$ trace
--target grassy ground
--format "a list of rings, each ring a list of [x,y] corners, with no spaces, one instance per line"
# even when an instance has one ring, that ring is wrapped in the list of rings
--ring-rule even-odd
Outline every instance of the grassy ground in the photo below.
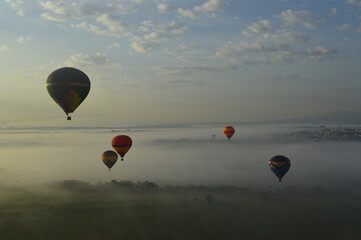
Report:
[[[358,239],[361,235],[361,205],[359,199],[321,196],[299,196],[281,197],[275,194],[266,197],[255,194],[227,194],[213,193],[214,201],[209,204],[205,199],[205,194],[195,192],[186,194],[159,192],[148,193],[94,192],[64,192],[12,189],[0,189],[0,240],[35,240],[69,239],[73,240],[114,239],[149,239],[160,240],[195,239],[199,240],[226,239],[262,240],[283,239]]]

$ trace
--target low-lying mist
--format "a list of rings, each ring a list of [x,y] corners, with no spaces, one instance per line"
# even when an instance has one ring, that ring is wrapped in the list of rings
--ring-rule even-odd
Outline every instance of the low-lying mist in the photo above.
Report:
[[[0,239],[60,239],[84,240],[95,239],[207,239],[211,240],[226,239],[272,240],[281,238],[294,240],[311,239],[358,239],[361,233],[360,203],[361,195],[360,162],[359,157],[361,153],[360,141],[315,141],[304,139],[296,139],[283,134],[298,130],[292,126],[260,125],[234,125],[236,132],[230,141],[223,136],[221,125],[194,125],[190,126],[117,129],[16,129],[0,131]],[[128,134],[133,140],[133,145],[123,161],[118,160],[110,172],[101,160],[101,154],[111,148],[111,139],[118,134]],[[269,158],[279,154],[287,156],[291,161],[291,168],[280,183],[268,167]]]
[[[356,188],[360,186],[361,180],[359,173],[361,169],[361,162],[359,158],[361,151],[360,142],[330,142],[292,141],[281,134],[298,130],[291,126],[283,125],[234,125],[236,132],[230,142],[223,134],[223,125],[193,125],[192,126],[114,129],[95,128],[91,129],[30,129],[25,130],[17,129],[0,131],[0,179],[2,184],[18,185],[32,183],[40,183],[70,179],[83,180],[91,183],[106,182],[113,180],[148,181],[153,181],[160,185],[196,185],[219,186],[223,185],[244,187],[245,186],[259,187],[276,186],[315,186]],[[104,151],[112,149],[111,140],[114,136],[120,134],[129,135],[133,140],[133,145],[123,161],[118,160],[110,172],[101,161],[101,155]],[[286,155],[291,161],[291,168],[280,184],[277,179],[270,170],[268,166],[268,160],[275,155]]]

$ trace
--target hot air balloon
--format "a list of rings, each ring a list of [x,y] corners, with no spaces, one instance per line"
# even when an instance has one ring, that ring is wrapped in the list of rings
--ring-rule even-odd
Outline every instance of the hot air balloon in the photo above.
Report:
[[[278,177],[280,183],[282,180],[283,176],[287,173],[290,168],[291,162],[290,164],[290,160],[286,157],[281,155],[279,155],[272,157],[269,161],[269,166],[272,172]]]
[[[46,84],[47,90],[50,95],[54,100],[63,110],[67,116],[67,120],[72,120],[68,113],[73,113],[78,106],[83,102],[89,93],[91,84],[89,79],[87,75],[83,72],[77,69],[69,67],[64,67],[54,71],[48,76]]]
[[[121,160],[123,161],[124,155],[128,152],[132,145],[132,140],[129,136],[125,135],[117,135],[119,136],[115,136],[112,140],[112,146],[117,153],[121,156]]]
[[[224,134],[227,138],[228,136],[229,142],[230,140],[230,139],[233,135],[235,131],[235,129],[231,126],[226,126],[223,131]]]
[[[105,151],[102,155],[102,160],[104,164],[108,167],[109,171],[110,171],[112,167],[117,161],[118,157],[117,153],[111,150],[109,150]]]

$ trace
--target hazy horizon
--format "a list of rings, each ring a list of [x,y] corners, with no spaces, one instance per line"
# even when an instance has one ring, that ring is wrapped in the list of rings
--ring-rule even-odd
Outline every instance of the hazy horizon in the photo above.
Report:
[[[358,157],[361,153],[358,142],[321,142],[303,141],[289,142],[276,134],[298,131],[300,126],[280,124],[272,125],[249,124],[235,125],[236,133],[229,142],[222,133],[223,124],[210,124],[173,127],[161,127],[106,129],[61,129],[37,131],[23,131],[14,129],[6,131],[0,130],[2,183],[36,183],[67,180],[67,179],[84,180],[92,183],[105,182],[112,180],[153,181],[161,185],[187,185],[191,184],[200,185],[224,185],[265,187],[270,185],[279,186],[298,185],[302,186],[351,187],[361,180],[358,173],[361,168]],[[133,140],[133,146],[126,155],[124,162],[118,161],[110,172],[101,161],[101,155],[104,151],[112,149],[110,142],[113,137],[120,134],[129,135]],[[275,155],[281,154],[289,157],[291,161],[291,168],[280,184],[268,167],[268,160]],[[352,166],[339,168],[343,166]]]

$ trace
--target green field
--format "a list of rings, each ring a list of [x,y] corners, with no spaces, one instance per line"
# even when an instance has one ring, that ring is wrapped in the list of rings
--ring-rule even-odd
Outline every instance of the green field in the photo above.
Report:
[[[152,239],[156,240],[165,239],[250,239],[349,239],[358,239],[361,235],[361,206],[359,197],[343,196],[336,196],[328,193],[324,194],[319,194],[313,190],[277,192],[256,192],[233,190],[223,191],[219,189],[156,189],[151,191],[145,190],[105,190],[77,191],[66,189],[58,189],[46,190],[38,188],[27,189],[21,188],[8,188],[2,187],[0,191],[0,240],[80,239],[88,240],[97,239]],[[213,202],[206,201],[206,194],[212,194]]]

